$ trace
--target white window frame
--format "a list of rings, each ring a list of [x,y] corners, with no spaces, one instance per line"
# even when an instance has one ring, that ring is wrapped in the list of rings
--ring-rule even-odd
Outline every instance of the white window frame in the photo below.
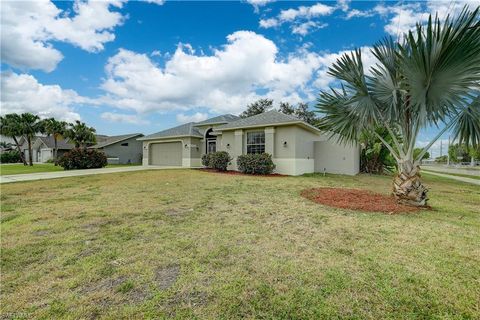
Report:
[[[265,132],[263,131],[250,131],[246,133],[246,154],[254,154],[265,153]],[[261,142],[249,143],[249,135],[251,135],[252,134],[261,134],[263,137],[263,142]],[[249,152],[249,147],[263,147],[263,152]]]

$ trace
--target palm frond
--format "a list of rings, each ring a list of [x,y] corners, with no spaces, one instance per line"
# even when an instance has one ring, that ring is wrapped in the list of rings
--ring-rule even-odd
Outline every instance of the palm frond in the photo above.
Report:
[[[453,129],[454,139],[458,138],[460,144],[465,143],[468,145],[472,145],[476,148],[480,143],[480,96],[479,96],[467,107],[459,114],[458,119],[455,123]]]

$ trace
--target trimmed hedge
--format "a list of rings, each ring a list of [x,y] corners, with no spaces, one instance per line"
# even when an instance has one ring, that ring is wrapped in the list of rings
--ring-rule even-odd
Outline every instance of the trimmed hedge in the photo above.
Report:
[[[228,166],[231,162],[232,159],[228,153],[229,152],[223,151],[217,151],[219,152],[215,152],[207,154],[202,156],[202,164],[207,167],[213,169],[220,171],[226,171]]]
[[[82,169],[103,168],[107,165],[107,158],[104,152],[95,149],[75,148],[68,152],[63,155],[58,161],[58,165],[64,168],[64,170]]]
[[[260,174],[262,175],[271,174],[275,168],[275,164],[273,163],[272,156],[267,153],[262,153],[258,154],[250,154],[242,155],[237,158],[237,162],[238,170],[243,173],[248,174]]]
[[[11,150],[13,151],[8,151],[1,154],[0,157],[0,163],[19,163],[21,162],[21,158],[20,153],[16,150]]]

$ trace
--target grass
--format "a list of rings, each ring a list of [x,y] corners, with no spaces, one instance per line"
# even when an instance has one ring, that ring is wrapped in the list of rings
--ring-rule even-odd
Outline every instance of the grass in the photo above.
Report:
[[[31,173],[48,172],[63,171],[63,168],[59,166],[55,166],[54,164],[50,163],[44,163],[40,164],[35,164],[32,166],[25,166],[22,164],[0,164],[0,175],[28,174]],[[126,165],[124,164],[108,164],[107,168],[115,167],[132,166],[137,164]]]
[[[1,204],[2,213],[1,234],[2,301],[0,314],[16,318],[114,318],[238,319],[242,318],[293,319],[433,319],[479,319],[480,234],[480,189],[476,186],[432,176],[425,177],[433,209],[414,214],[392,215],[334,209],[315,204],[299,196],[301,189],[328,186],[360,188],[385,193],[390,189],[391,181],[389,177],[363,176],[254,177],[236,176],[185,170],[157,170],[69,178],[2,185]]]
[[[468,174],[452,173],[448,172],[448,173],[433,171],[429,171],[431,172],[445,174],[445,175],[449,175],[468,178],[479,180],[480,180],[480,175],[472,175]],[[429,172],[428,170],[425,170],[425,172]]]

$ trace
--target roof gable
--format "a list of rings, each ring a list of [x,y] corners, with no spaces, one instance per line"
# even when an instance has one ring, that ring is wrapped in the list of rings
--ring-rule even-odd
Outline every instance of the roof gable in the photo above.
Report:
[[[204,121],[199,122],[195,123],[195,126],[202,126],[214,124],[224,124],[232,122],[237,120],[241,118],[240,117],[230,114],[224,114],[226,115],[222,115],[211,118]]]
[[[100,142],[95,145],[92,146],[88,148],[91,148],[96,149],[106,147],[113,144],[126,140],[140,136],[144,135],[140,133],[132,133],[134,134],[129,134],[114,136],[107,136],[106,138],[102,138]]]
[[[238,129],[264,126],[275,125],[298,124],[312,131],[320,131],[316,128],[296,117],[291,115],[284,114],[275,110],[270,111],[266,112],[260,114],[245,118],[240,119],[218,127],[213,130],[217,131]]]
[[[195,123],[194,122],[190,122],[190,123],[183,124],[173,128],[168,129],[149,135],[148,135],[137,140],[149,140],[159,138],[173,137],[182,136],[186,136],[203,137],[199,130],[195,127]]]

